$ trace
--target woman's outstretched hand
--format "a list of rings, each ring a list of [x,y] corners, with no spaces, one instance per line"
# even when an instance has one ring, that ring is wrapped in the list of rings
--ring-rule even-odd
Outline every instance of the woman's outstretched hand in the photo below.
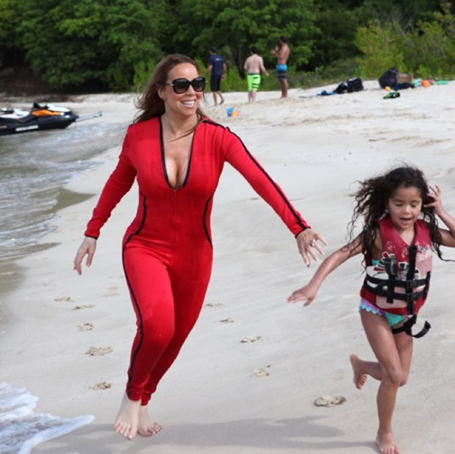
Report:
[[[76,256],[74,260],[74,271],[75,269],[80,276],[82,273],[82,262],[85,256],[87,256],[86,262],[86,266],[89,267],[91,266],[96,249],[97,239],[89,237],[85,237],[82,243],[77,252]]]
[[[296,238],[299,251],[307,267],[309,267],[311,263],[310,260],[310,256],[313,260],[318,261],[318,252],[322,257],[324,254],[324,252],[318,242],[319,242],[327,246],[328,244],[324,238],[316,232],[309,228],[308,228],[298,234]]]

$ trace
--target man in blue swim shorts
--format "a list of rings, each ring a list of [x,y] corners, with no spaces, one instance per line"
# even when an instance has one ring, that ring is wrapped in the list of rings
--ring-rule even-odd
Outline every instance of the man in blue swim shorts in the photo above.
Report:
[[[284,36],[280,36],[278,40],[278,45],[270,52],[277,57],[277,63],[276,67],[278,80],[280,81],[281,87],[281,98],[287,98],[288,91],[287,72],[287,61],[290,54],[290,50],[288,45]]]

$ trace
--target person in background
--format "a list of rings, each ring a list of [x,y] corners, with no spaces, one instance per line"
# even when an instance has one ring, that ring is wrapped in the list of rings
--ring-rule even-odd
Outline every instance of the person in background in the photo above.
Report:
[[[281,98],[283,99],[287,98],[288,92],[287,72],[288,68],[287,63],[290,53],[290,49],[284,36],[279,36],[278,43],[275,47],[270,53],[277,57],[277,63],[276,68],[277,72],[277,76],[281,86]]]
[[[217,97],[220,99],[220,105],[224,103],[224,99],[222,95],[221,88],[221,81],[224,80],[226,71],[226,65],[224,61],[223,57],[217,54],[217,49],[214,45],[210,49],[210,57],[208,62],[207,73],[206,71],[207,77],[210,73],[210,86],[212,94],[213,94],[214,104],[218,105]]]
[[[264,66],[263,59],[262,57],[258,55],[258,51],[257,47],[253,47],[250,49],[251,55],[245,60],[244,68],[247,73],[248,93],[248,102],[251,103],[255,102],[256,98],[256,94],[261,82],[261,72],[265,74],[268,78],[269,75],[267,71]]]

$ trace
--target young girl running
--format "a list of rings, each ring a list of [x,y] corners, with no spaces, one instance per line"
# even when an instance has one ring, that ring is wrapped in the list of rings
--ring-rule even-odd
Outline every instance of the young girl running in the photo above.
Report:
[[[314,300],[323,281],[334,270],[348,259],[360,253],[364,254],[364,264],[366,268],[366,277],[360,294],[361,298],[359,310],[362,323],[370,345],[378,362],[365,361],[353,354],[350,358],[354,374],[354,382],[357,388],[361,389],[369,375],[380,382],[377,398],[379,424],[376,441],[379,451],[384,454],[397,454],[401,452],[394,440],[392,432],[392,419],[398,388],[406,383],[410,370],[414,337],[422,337],[431,326],[427,323],[420,333],[413,335],[412,329],[417,313],[425,301],[429,287],[432,249],[442,259],[440,246],[455,247],[455,219],[443,209],[440,188],[428,186],[424,176],[420,170],[410,167],[399,167],[385,174],[360,183],[360,188],[355,197],[356,203],[350,229],[350,242],[326,258],[307,285],[293,293],[287,300],[291,302],[303,301],[306,307]],[[364,219],[362,232],[353,240],[354,223],[362,215]],[[436,216],[449,228],[439,228]]]

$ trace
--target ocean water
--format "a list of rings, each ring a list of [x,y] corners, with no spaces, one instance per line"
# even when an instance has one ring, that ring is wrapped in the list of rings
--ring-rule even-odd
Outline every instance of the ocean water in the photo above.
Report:
[[[63,419],[49,414],[33,412],[38,398],[34,396],[24,388],[16,388],[7,383],[0,383],[0,453],[5,454],[29,454],[34,447],[43,442],[63,435],[92,422],[94,418],[92,415],[87,415],[69,419]]]
[[[78,174],[95,165],[90,159],[113,146],[120,145],[126,130],[126,124],[105,124],[99,121],[90,125],[90,121],[79,125],[73,125],[65,130],[34,132],[0,137],[0,338],[5,329],[3,305],[8,294],[21,280],[22,270],[14,261],[38,250],[37,241],[52,229],[52,220],[58,209],[80,201],[84,197],[65,190],[64,186]],[[0,383],[0,454],[28,454],[34,446],[44,441],[67,433],[93,421],[93,416],[83,416],[71,419],[63,419],[47,414],[33,412],[38,398],[32,395],[25,389],[19,389],[10,384]],[[85,193],[82,186],[80,192]]]
[[[120,144],[126,129],[126,125],[83,122],[85,123],[73,125],[64,130],[40,131],[0,137],[0,264],[28,254],[34,250],[37,240],[50,230],[50,222],[54,216],[58,202],[62,199],[70,200],[69,194],[62,189],[74,176],[93,165],[88,159],[111,147]],[[79,192],[85,192],[83,186]]]

